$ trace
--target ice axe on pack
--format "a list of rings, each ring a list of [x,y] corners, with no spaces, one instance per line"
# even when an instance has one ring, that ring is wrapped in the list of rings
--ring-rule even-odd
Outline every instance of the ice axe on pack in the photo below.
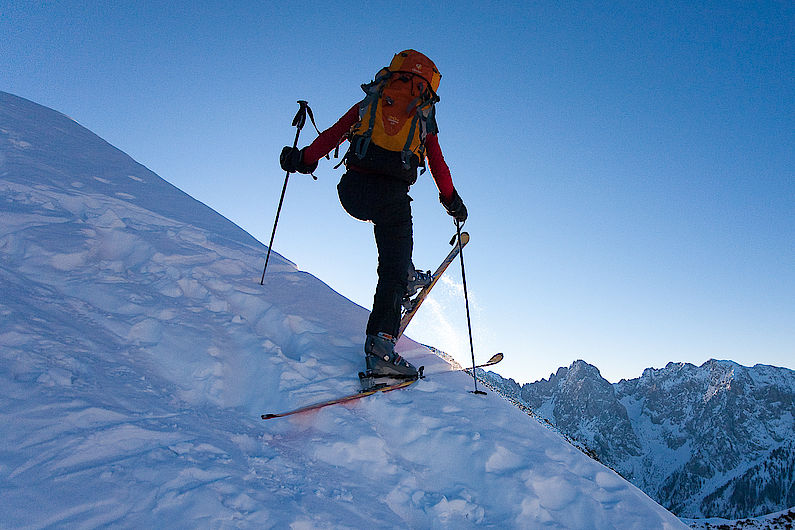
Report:
[[[292,126],[297,127],[293,144],[293,149],[297,148],[299,138],[301,131],[305,124],[307,115],[308,115],[313,125],[319,134],[319,130],[315,122],[312,110],[309,106],[307,101],[298,99],[299,109],[292,121]],[[284,200],[290,174],[287,170],[285,177],[278,206],[275,220],[269,244],[264,267],[260,284],[264,286],[264,279],[279,219]],[[312,175],[313,179],[317,180],[316,176]]]

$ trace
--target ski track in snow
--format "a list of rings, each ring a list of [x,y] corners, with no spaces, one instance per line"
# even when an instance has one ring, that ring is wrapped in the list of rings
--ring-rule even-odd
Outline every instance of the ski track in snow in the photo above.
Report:
[[[62,115],[0,91],[0,456],[0,527],[78,526],[315,528],[438,527],[676,528],[682,523],[614,473],[590,459],[495,395],[480,397],[468,392],[472,380],[463,373],[438,373],[450,369],[445,362],[406,338],[398,347],[432,376],[402,390],[279,420],[259,421],[260,413],[281,411],[357,390],[356,372],[364,367],[361,346],[367,313],[274,253],[263,288],[259,284],[264,248],[247,234]]]

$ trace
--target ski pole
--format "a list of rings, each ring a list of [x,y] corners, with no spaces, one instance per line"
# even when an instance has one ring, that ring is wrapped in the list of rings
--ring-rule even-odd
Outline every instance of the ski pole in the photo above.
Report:
[[[279,219],[284,200],[290,173],[288,170],[286,173],[274,224],[269,244],[261,280],[261,285],[264,285],[264,279]],[[311,110],[308,106],[308,102],[303,100],[297,100],[300,107],[293,120],[292,125],[296,127],[296,131],[293,148],[297,148],[299,137],[302,129],[306,121],[306,115],[308,110],[311,116]]]
[[[456,218],[455,222],[456,226],[462,275],[462,280],[465,298],[465,302],[469,337],[470,348],[472,359],[472,372],[474,383],[474,389],[473,393],[479,395],[486,395],[486,392],[478,390],[477,385],[476,364],[475,359],[470,312],[466,279],[463,255],[463,246],[461,243],[461,224]]]

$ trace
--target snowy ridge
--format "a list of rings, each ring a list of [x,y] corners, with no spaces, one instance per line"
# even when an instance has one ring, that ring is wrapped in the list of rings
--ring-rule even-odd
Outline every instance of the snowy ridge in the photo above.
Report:
[[[432,375],[407,389],[283,420],[259,421],[259,414],[302,405],[357,389],[356,372],[362,368],[361,335],[368,313],[274,253],[264,287],[258,285],[265,248],[245,232],[61,114],[0,91],[0,439],[0,527],[72,526],[317,528],[412,527],[462,528],[471,526],[593,528],[680,528],[682,523],[634,487],[494,395],[483,398],[468,393],[472,379],[408,338],[398,346],[404,354]]]

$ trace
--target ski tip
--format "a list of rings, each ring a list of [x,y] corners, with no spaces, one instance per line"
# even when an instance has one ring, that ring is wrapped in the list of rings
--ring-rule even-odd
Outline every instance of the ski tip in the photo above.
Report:
[[[278,417],[278,416],[279,415],[270,413],[271,414],[263,414],[261,415],[261,419],[265,420],[266,419],[270,419]]]
[[[501,353],[496,353],[495,355],[491,357],[487,363],[489,365],[498,363],[503,360],[505,354]]]

